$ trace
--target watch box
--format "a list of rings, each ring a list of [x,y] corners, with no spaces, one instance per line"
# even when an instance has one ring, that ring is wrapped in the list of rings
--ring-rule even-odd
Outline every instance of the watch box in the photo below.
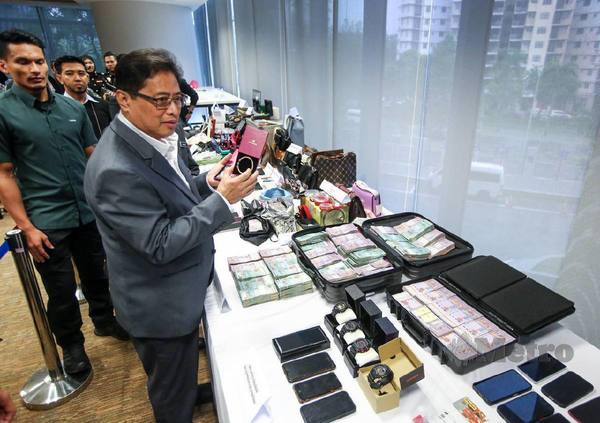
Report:
[[[386,290],[387,301],[391,311],[401,321],[404,328],[419,345],[430,348],[432,353],[439,356],[442,364],[447,364],[456,374],[463,374],[510,355],[517,342],[524,343],[537,331],[573,313],[575,308],[572,302],[526,276],[493,256],[479,256],[468,261],[432,278],[427,277],[388,286]],[[435,335],[433,326],[424,323],[424,319],[414,316],[417,309],[406,300],[398,301],[399,293],[408,292],[406,287],[425,281],[435,281],[459,302],[465,303],[464,309],[474,310],[478,317],[471,320],[491,322],[490,334],[505,334],[496,339],[493,335],[493,341],[501,340],[497,343],[491,341],[484,350],[477,350],[475,355],[468,357],[457,357],[446,342],[442,342],[442,337],[448,341],[449,337]],[[487,336],[483,333],[477,337],[472,337],[477,342]],[[460,333],[460,330],[452,329],[452,332]],[[470,324],[470,320],[465,320],[465,324]],[[460,335],[465,341],[469,338]]]
[[[243,134],[237,153],[234,169],[234,174],[240,174],[249,169],[252,173],[257,170],[261,158],[267,142],[268,132],[251,126],[247,126]]]
[[[404,273],[409,279],[413,279],[431,275],[438,274],[459,264],[463,263],[471,259],[474,252],[474,248],[470,243],[438,225],[434,222],[419,214],[410,212],[389,215],[367,220],[362,224],[364,234],[370,239],[380,248],[384,250],[397,264],[403,268]],[[418,217],[429,220],[433,224],[434,228],[442,232],[448,240],[454,242],[455,248],[446,254],[428,259],[412,260],[405,258],[394,249],[387,244],[383,238],[381,238],[373,228],[375,226],[396,226],[414,218]]]
[[[424,365],[416,356],[412,350],[403,342],[401,338],[396,338],[378,347],[378,351],[382,364],[386,364],[393,372],[393,377],[390,383],[383,386],[380,390],[371,388],[368,379],[368,374],[375,365],[370,365],[359,369],[358,376],[358,382],[365,396],[376,413],[387,411],[397,407],[399,404],[401,391],[423,379],[424,379]]]

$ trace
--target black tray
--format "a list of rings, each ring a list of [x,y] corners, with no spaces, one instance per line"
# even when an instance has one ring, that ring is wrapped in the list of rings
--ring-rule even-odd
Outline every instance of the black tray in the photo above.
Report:
[[[397,262],[385,249],[386,257],[394,267],[394,269],[367,276],[361,277],[346,281],[340,282],[330,282],[323,278],[296,242],[296,238],[311,233],[321,232],[325,231],[325,227],[315,227],[302,230],[292,235],[292,240],[291,247],[299,259],[299,263],[305,272],[312,278],[314,283],[328,301],[333,303],[345,300],[346,296],[344,290],[348,286],[355,284],[365,293],[373,292],[382,289],[386,286],[402,279],[402,265]],[[358,231],[362,231],[361,227],[357,227]],[[331,227],[342,225],[332,225]]]
[[[463,374],[510,355],[516,343],[523,343],[527,341],[530,335],[543,328],[562,319],[575,311],[573,303],[554,293],[548,293],[552,297],[560,297],[568,307],[561,311],[548,317],[540,318],[540,321],[529,326],[527,330],[521,330],[518,323],[508,321],[499,315],[498,311],[488,306],[485,302],[486,297],[477,299],[458,287],[449,280],[446,274],[441,274],[433,278],[460,297],[465,302],[476,309],[487,318],[503,330],[517,339],[513,342],[505,345],[483,354],[467,360],[459,360],[442,344],[438,341],[436,337],[431,335],[430,331],[398,302],[392,296],[402,291],[406,285],[423,281],[432,278],[425,277],[403,283],[397,283],[386,287],[386,299],[391,311],[401,322],[403,327],[417,343],[424,347],[431,347],[432,354],[440,356],[441,364],[446,364],[458,374]],[[493,257],[481,256],[455,267],[458,269],[462,266],[485,263],[484,260],[490,259],[497,260]],[[524,304],[530,305],[535,302],[539,302],[541,298],[537,297],[532,301],[521,301],[517,307],[526,308]],[[517,284],[527,281],[540,285],[524,277],[508,285],[507,289],[513,287]],[[489,295],[497,295],[500,290]]]
[[[446,270],[471,259],[474,251],[473,247],[470,243],[445,229],[439,226],[429,219],[419,214],[410,212],[398,213],[400,214],[389,215],[367,220],[362,225],[365,235],[372,240],[391,257],[397,263],[403,267],[404,273],[408,278],[412,279],[441,273]],[[420,217],[428,220],[433,223],[434,227],[445,234],[448,239],[454,242],[456,248],[445,255],[430,259],[410,261],[404,258],[395,250],[388,246],[386,242],[372,229],[372,226],[395,226],[416,217]]]

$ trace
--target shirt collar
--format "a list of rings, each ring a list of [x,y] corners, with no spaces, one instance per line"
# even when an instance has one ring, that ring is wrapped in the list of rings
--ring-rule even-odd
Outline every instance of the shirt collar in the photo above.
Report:
[[[41,104],[37,98],[32,95],[26,90],[17,84],[13,82],[11,89],[12,92],[19,98],[29,107],[35,107],[36,103]],[[49,102],[54,102],[54,95],[51,90],[46,88],[48,92],[48,96]]]
[[[150,144],[162,155],[166,157],[169,150],[169,145],[173,143],[177,143],[178,139],[177,133],[175,131],[171,136],[159,140],[147,134],[138,128],[132,123],[120,112],[116,115],[121,121],[124,124],[132,130]]]
[[[86,92],[86,98],[84,102],[81,104],[84,104],[90,101],[97,103],[99,102],[96,99],[89,95],[90,94]],[[72,99],[76,101],[80,101],[72,97],[65,89],[64,96]]]

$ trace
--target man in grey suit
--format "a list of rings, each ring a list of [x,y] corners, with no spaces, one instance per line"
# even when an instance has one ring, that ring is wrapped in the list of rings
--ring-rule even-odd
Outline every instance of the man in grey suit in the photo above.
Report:
[[[195,403],[210,398],[210,386],[197,386],[198,348],[198,328],[202,314],[206,289],[212,278],[214,249],[213,233],[233,219],[228,207],[253,191],[257,175],[247,172],[238,176],[232,175],[231,168],[223,170],[220,182],[215,179],[224,166],[225,160],[208,173],[193,177],[178,155],[178,137],[175,132],[183,97],[179,89],[180,71],[170,53],[164,50],[147,49],[130,52],[120,60],[116,75],[118,90],[115,95],[121,110],[104,133],[87,166],[84,183],[86,197],[96,217],[106,252],[116,318],[130,334],[148,377],[147,389],[157,422],[191,422]]]

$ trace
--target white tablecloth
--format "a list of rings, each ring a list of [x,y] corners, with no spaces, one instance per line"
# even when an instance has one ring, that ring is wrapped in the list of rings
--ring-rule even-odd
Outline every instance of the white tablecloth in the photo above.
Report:
[[[331,310],[332,304],[326,302],[318,291],[302,296],[245,308],[241,304],[226,261],[229,256],[246,254],[258,248],[240,239],[236,230],[219,233],[215,237],[216,248],[215,267],[219,281],[209,288],[205,304],[208,327],[207,344],[213,376],[217,411],[221,422],[247,422],[252,412],[244,405],[250,383],[242,365],[251,363],[254,374],[262,376],[259,386],[260,391],[270,398],[267,403],[270,419],[275,422],[302,422],[298,403],[291,385],[286,379],[272,345],[272,338],[320,324],[327,333],[323,323],[323,316]],[[419,347],[402,328],[399,321],[391,315],[382,292],[370,297],[399,329],[401,338],[409,345],[425,366],[425,379],[401,393],[399,408],[380,414],[374,413],[356,381],[350,374],[336,345],[332,342],[328,353],[336,364],[336,374],[356,405],[356,413],[344,418],[339,422],[412,422],[413,417],[420,414],[428,418],[428,422],[463,422],[467,420],[454,413],[452,403],[464,397],[469,397],[485,412],[491,422],[502,421],[493,406],[489,406],[470,388],[473,382],[509,369],[544,352],[561,352],[570,358],[566,367],[584,377],[596,387],[595,391],[573,405],[577,405],[598,395],[600,387],[600,351],[557,323],[541,331],[526,346],[518,345],[511,356],[462,376],[456,374],[425,349]],[[231,311],[222,312],[218,292],[219,284]],[[457,419],[439,420],[435,417],[445,410]],[[546,381],[537,384],[532,383],[534,390],[541,394],[541,388]],[[569,419],[567,411],[553,404],[555,409]],[[260,247],[269,245],[270,241]]]

